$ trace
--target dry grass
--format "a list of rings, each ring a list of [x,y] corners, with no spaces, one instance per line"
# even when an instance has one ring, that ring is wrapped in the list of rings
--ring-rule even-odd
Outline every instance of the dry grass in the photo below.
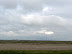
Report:
[[[0,44],[0,50],[72,50],[72,44],[27,44],[29,43],[25,44],[20,44],[18,43],[14,44],[16,43],[13,43],[9,44]]]

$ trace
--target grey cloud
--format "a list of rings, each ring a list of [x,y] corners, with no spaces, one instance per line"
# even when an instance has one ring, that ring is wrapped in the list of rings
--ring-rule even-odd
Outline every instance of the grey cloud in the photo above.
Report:
[[[72,7],[71,6],[72,4],[71,3],[72,1],[70,0],[0,0],[0,35],[1,39],[17,39],[15,38],[20,39],[33,39],[40,40],[44,39],[44,41],[46,37],[50,40],[70,40],[68,39],[72,40],[71,38],[72,32],[72,19],[70,18],[68,17],[70,17],[72,13],[71,12]],[[42,31],[40,30],[45,30],[54,32],[54,34],[52,35],[41,34],[37,33],[37,34],[34,32],[38,31]],[[49,7],[46,9],[45,8],[45,7]],[[4,35],[6,34],[9,36]],[[45,10],[43,10],[44,8]],[[2,38],[3,37],[5,38]]]
[[[18,0],[0,0],[0,5],[1,5],[7,8],[15,8],[18,2],[16,1]]]
[[[70,0],[43,0],[45,4],[47,4],[53,6],[60,6],[58,7],[71,4],[72,1]]]
[[[32,11],[37,10],[37,11],[42,9],[42,0],[20,0],[21,4],[22,5],[23,5],[26,10]]]
[[[32,12],[33,11],[37,10],[37,11],[42,9],[42,0],[0,0],[0,7],[1,5],[4,6],[6,8],[16,8],[17,5],[20,5],[24,7],[24,9],[25,9]]]

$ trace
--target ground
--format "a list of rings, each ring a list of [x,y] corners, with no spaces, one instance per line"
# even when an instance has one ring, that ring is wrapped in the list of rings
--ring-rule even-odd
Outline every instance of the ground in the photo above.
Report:
[[[22,41],[18,40],[0,40],[0,50],[72,50],[72,41],[26,41],[20,40]]]
[[[21,43],[18,43],[14,44],[16,43],[13,43],[9,44],[0,44],[0,50],[72,50],[72,44],[27,44],[29,43],[25,44]]]

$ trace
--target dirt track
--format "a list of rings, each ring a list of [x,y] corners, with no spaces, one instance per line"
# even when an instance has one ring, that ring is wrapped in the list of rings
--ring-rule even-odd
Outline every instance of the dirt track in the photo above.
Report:
[[[72,44],[0,44],[0,50],[72,50]]]

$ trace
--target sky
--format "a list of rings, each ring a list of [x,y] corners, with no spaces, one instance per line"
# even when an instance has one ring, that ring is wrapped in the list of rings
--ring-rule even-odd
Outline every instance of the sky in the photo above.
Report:
[[[52,40],[67,41],[72,41],[72,0],[0,0],[0,40]]]

